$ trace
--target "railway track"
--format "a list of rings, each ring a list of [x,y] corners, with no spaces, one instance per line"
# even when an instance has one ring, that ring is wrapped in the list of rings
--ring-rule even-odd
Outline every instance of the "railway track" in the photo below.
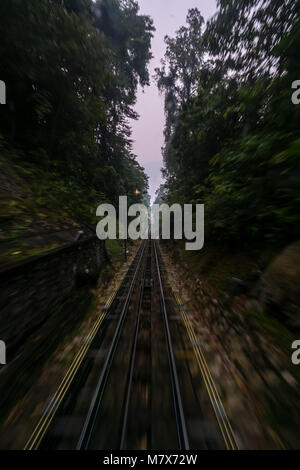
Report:
[[[174,318],[172,303],[178,302],[173,296],[165,273],[157,242],[146,240],[141,245],[136,256],[114,295],[110,298],[55,394],[44,408],[42,415],[26,444],[25,449],[111,449],[132,450],[210,448],[200,432],[199,442],[195,439],[191,416],[202,411],[195,411],[199,404],[195,399],[191,400],[185,389],[193,390],[193,383],[188,388],[180,372],[184,365],[178,359]],[[236,449],[237,445],[233,431],[204,359],[196,349],[195,354],[200,366],[201,381],[206,387],[218,430],[214,431],[213,443],[210,447]],[[185,317],[183,322],[189,343],[194,341],[192,329]]]

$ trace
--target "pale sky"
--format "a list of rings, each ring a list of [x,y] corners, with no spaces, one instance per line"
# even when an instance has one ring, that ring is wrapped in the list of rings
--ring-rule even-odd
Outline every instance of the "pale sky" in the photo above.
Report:
[[[150,178],[150,193],[153,201],[154,195],[162,180],[160,170],[162,163],[161,147],[163,146],[164,112],[164,103],[163,96],[159,96],[157,87],[152,77],[151,87],[146,87],[144,92],[140,89],[138,92],[136,110],[140,116],[140,120],[132,122],[133,136],[132,134],[134,152],[137,156],[139,162],[145,169]],[[154,74],[154,69],[160,66],[160,61],[165,52],[165,48],[164,39],[165,35],[174,36],[177,30],[186,23],[186,18],[188,9],[197,7],[206,21],[216,12],[216,0],[138,0],[141,14],[146,14],[152,17],[156,30],[155,35],[152,41],[152,53],[154,57],[150,65],[150,72],[151,78]]]

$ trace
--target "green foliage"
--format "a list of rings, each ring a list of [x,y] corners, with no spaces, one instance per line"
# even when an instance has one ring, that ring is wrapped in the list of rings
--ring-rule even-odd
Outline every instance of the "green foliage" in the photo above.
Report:
[[[299,10],[299,0],[218,0],[219,13],[209,21],[205,32],[204,43],[207,47],[211,55],[215,58],[217,66],[249,81],[255,80],[257,76],[269,77],[281,67],[282,57],[276,53],[276,46],[288,35],[296,21]]]
[[[164,199],[170,202],[193,203],[204,203],[206,208],[206,236],[220,241],[242,245],[281,246],[299,237],[300,229],[299,203],[300,199],[300,179],[299,108],[291,103],[292,82],[300,77],[299,60],[300,43],[299,28],[299,11],[296,4],[289,1],[275,2],[269,0],[251,2],[240,0],[227,2],[219,1],[219,13],[209,23],[203,35],[194,40],[185,53],[192,58],[201,53],[202,59],[197,72],[197,92],[177,102],[173,115],[173,126],[169,126],[168,113],[166,123],[166,140],[164,157],[166,182],[162,191]],[[171,58],[167,48],[163,70],[180,69],[182,59],[180,50],[175,51]],[[172,81],[164,81],[164,89],[166,98],[177,90]],[[183,78],[179,77],[180,87],[186,88]],[[158,78],[158,86],[162,89],[162,74]],[[174,44],[181,41],[181,35],[177,34]],[[193,29],[189,23],[190,35]]]
[[[1,79],[7,84],[7,106],[0,107],[0,124],[2,143],[7,151],[19,156],[14,159],[14,165],[28,181],[41,204],[52,204],[57,196],[57,202],[63,203],[66,213],[74,211],[81,216],[85,210],[89,214],[96,211],[96,200],[103,199],[114,203],[121,194],[133,195],[132,184],[141,192],[141,200],[147,190],[148,184],[146,175],[132,154],[128,118],[137,117],[133,111],[138,83],[144,87],[149,81],[147,66],[151,57],[150,46],[153,28],[151,18],[140,15],[137,3],[132,0],[100,0],[95,3],[89,0],[34,0],[30,2],[19,0],[3,0],[0,4],[1,25],[0,30],[2,40],[0,49]],[[40,183],[40,178],[46,176],[47,182]]]

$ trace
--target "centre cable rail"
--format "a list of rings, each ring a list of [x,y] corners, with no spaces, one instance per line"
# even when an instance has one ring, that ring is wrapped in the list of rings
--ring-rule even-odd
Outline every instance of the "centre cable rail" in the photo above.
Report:
[[[129,415],[130,402],[132,397],[132,390],[134,386],[134,375],[136,364],[138,345],[143,323],[141,319],[143,308],[147,302],[147,309],[151,309],[151,291],[152,287],[151,270],[151,266],[152,254],[151,245],[148,241],[146,252],[146,262],[141,283],[141,287],[136,320],[134,337],[131,354],[129,373],[125,397],[122,425],[120,444],[120,450],[124,450],[126,449],[125,445],[127,436]],[[150,294],[148,293],[150,288]]]
[[[174,355],[172,342],[166,306],[165,297],[157,250],[156,241],[153,241],[153,247],[160,292],[160,299],[167,345],[169,365],[170,369],[172,392],[174,404],[174,409],[176,420],[178,439],[180,450],[189,450],[190,448],[186,423],[183,407],[179,382],[176,364]]]

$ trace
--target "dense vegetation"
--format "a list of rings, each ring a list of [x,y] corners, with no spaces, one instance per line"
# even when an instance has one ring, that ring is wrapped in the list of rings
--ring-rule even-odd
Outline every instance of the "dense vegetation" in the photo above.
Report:
[[[300,223],[299,208],[300,196],[300,129],[299,125],[300,107],[292,103],[292,82],[300,79],[300,27],[299,2],[294,0],[218,0],[218,12],[204,28],[204,21],[198,9],[189,10],[187,24],[178,31],[175,38],[166,37],[167,50],[161,66],[156,72],[159,89],[165,94],[165,109],[166,117],[163,173],[166,178],[166,184],[160,188],[159,197],[169,202],[194,203],[204,203],[206,210],[206,237],[222,243],[229,243],[239,247],[254,246],[279,248],[299,237]]]
[[[150,17],[140,15],[137,3],[133,0],[44,0],[1,0],[0,5],[0,27],[1,41],[0,50],[1,78],[7,85],[7,106],[0,106],[0,136],[1,156],[34,193],[34,201],[40,206],[76,216],[90,222],[94,220],[97,205],[104,201],[115,203],[119,195],[128,195],[133,202],[145,197],[148,185],[147,177],[132,153],[129,120],[137,117],[133,109],[138,85],[145,86],[149,83],[148,67],[153,26]],[[6,202],[11,210],[12,200]],[[6,207],[5,217],[11,214]],[[18,203],[18,212],[23,204]]]

